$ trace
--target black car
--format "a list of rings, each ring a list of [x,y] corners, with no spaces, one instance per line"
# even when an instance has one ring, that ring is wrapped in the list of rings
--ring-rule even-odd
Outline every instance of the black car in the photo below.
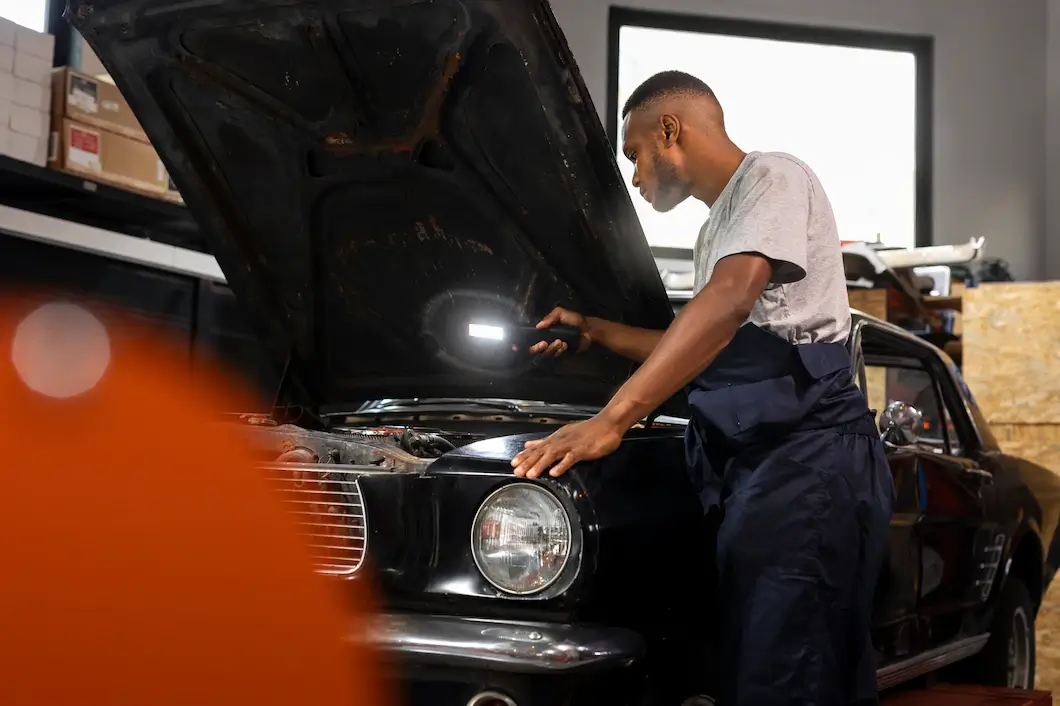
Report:
[[[526,354],[527,327],[557,304],[637,326],[664,329],[674,315],[594,107],[545,0],[228,0],[204,4],[164,0],[72,0],[67,14],[104,62],[161,155],[282,378],[273,417],[243,423],[267,473],[307,529],[320,571],[345,581],[374,581],[384,610],[374,623],[351,626],[351,639],[368,640],[399,661],[406,701],[433,705],[706,703],[711,692],[714,622],[712,534],[685,474],[683,400],[673,399],[629,433],[616,453],[555,480],[516,480],[508,462],[526,440],[598,410],[632,370],[630,363],[599,349],[545,363]],[[1056,515],[1043,504],[1058,488],[1048,470],[1002,454],[955,367],[937,349],[897,328],[856,314],[851,349],[854,374],[880,416],[898,494],[889,555],[877,595],[875,639],[883,688],[949,667],[952,678],[1029,687],[1033,682],[1035,613],[1055,569]]]

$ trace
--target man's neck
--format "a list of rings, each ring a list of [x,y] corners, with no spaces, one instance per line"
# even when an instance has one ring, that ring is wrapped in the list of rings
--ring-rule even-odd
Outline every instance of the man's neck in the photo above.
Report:
[[[747,154],[730,142],[722,147],[700,156],[696,161],[697,167],[694,171],[692,182],[693,186],[691,192],[693,197],[705,203],[708,207],[712,207],[739,168]]]

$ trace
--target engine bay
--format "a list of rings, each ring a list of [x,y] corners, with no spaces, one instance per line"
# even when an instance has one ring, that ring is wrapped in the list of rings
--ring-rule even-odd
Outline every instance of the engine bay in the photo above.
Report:
[[[523,419],[499,416],[443,416],[416,419],[414,423],[386,424],[358,424],[377,420],[349,418],[325,431],[311,430],[292,424],[278,424],[266,417],[244,415],[241,420],[257,459],[265,463],[334,464],[365,466],[401,473],[423,472],[434,460],[455,449],[487,438],[540,431],[571,421],[549,418]],[[435,422],[429,426],[424,422]]]

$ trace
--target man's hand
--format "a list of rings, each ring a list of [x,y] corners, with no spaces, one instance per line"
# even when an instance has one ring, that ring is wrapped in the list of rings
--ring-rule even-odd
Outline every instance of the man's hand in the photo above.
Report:
[[[598,459],[613,452],[618,448],[626,429],[598,415],[584,421],[573,423],[563,427],[544,439],[526,442],[525,447],[511,462],[516,477],[537,478],[547,471],[551,477],[559,477],[577,462]]]
[[[561,307],[557,307],[537,324],[538,330],[558,325],[564,325],[578,328],[581,334],[577,352],[582,352],[588,348],[592,342],[588,330],[587,319],[580,314],[568,310]],[[552,357],[557,357],[567,352],[568,346],[562,341],[556,340],[551,342],[543,341],[537,343],[529,348],[530,354]]]

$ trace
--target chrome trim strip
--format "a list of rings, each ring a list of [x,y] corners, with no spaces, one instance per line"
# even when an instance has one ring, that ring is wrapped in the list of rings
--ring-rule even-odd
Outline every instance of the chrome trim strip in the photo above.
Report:
[[[461,668],[482,668],[508,672],[533,673],[560,673],[583,668],[627,667],[644,655],[645,647],[643,639],[632,631],[615,628],[486,620],[446,616],[410,614],[382,614],[373,618],[368,625],[356,626],[349,639],[418,663],[426,663]],[[959,640],[896,663],[883,666],[876,671],[878,689],[883,691],[976,655],[985,647],[990,635],[985,634]]]
[[[985,647],[990,635],[985,634],[959,640],[925,652],[899,662],[885,666],[877,670],[877,684],[880,691],[899,685],[976,655]]]
[[[561,673],[579,669],[628,666],[644,654],[645,646],[642,638],[634,632],[615,628],[486,620],[445,616],[409,614],[383,614],[374,618],[368,625],[355,629],[350,639],[415,662],[457,667],[486,668],[499,671],[529,673]]]
[[[477,694],[470,699],[467,706],[488,706],[499,702],[505,706],[518,706],[515,701],[506,695],[495,691],[486,691]]]
[[[214,257],[203,253],[44,215],[0,205],[0,231],[9,235],[69,248],[163,270],[222,283],[227,282]]]

